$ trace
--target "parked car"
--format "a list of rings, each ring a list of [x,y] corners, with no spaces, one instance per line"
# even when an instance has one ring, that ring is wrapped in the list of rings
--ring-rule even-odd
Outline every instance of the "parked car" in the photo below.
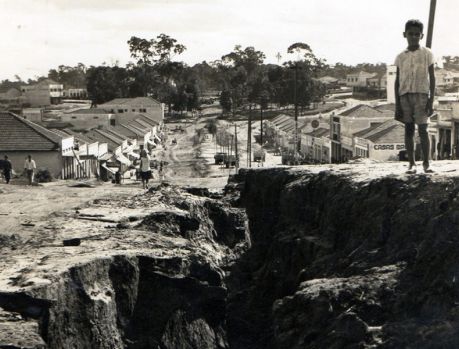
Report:
[[[227,155],[227,154],[223,152],[219,152],[214,155],[215,164],[217,165],[225,163]]]
[[[236,156],[234,155],[228,155],[225,160],[225,164],[226,168],[233,167],[231,166],[236,166]]]
[[[253,154],[253,160],[256,162],[265,161],[265,159],[266,153],[264,149],[260,148],[258,149],[256,149]]]

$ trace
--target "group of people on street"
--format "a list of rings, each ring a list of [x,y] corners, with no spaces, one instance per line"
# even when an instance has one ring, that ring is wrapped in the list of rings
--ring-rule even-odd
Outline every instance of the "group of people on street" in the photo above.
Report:
[[[36,169],[36,164],[31,155],[28,155],[25,161],[24,166],[24,173],[26,176],[28,180],[28,184],[31,185],[34,181],[34,177]],[[11,161],[9,159],[8,155],[5,155],[4,158],[3,162],[2,167],[3,176],[6,182],[6,184],[9,184],[11,180],[13,170]]]

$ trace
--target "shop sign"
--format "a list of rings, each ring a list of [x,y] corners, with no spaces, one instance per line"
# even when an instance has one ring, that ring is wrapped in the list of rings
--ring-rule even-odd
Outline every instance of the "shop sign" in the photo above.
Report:
[[[373,146],[374,150],[398,150],[398,151],[406,149],[404,144],[376,144]]]

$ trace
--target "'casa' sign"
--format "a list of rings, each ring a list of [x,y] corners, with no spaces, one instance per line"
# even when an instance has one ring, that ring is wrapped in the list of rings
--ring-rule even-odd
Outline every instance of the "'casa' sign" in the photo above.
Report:
[[[375,144],[374,146],[374,150],[403,150],[405,149],[405,145],[403,144]]]

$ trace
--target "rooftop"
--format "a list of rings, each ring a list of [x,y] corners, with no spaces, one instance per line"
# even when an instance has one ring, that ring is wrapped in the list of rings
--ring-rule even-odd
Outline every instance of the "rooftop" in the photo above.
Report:
[[[347,110],[340,113],[339,116],[351,117],[358,118],[374,118],[389,117],[393,117],[393,112],[389,110],[380,110],[367,105],[361,104],[358,105],[353,107]]]
[[[44,151],[55,150],[59,148],[63,137],[41,126],[20,117],[12,113],[6,112],[0,112],[0,150],[5,151]]]
[[[153,98],[149,97],[137,97],[135,98],[116,98],[112,100],[102,104],[100,106],[120,105],[133,106],[140,106],[157,105],[161,105],[161,103]]]

